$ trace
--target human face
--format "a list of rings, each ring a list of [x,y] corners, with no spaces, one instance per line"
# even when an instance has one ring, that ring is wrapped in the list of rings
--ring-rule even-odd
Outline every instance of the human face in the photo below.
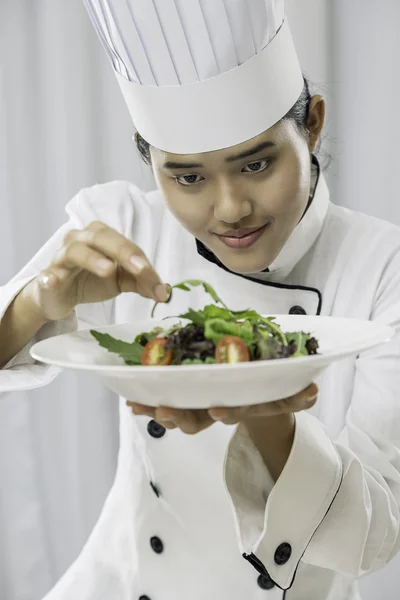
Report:
[[[239,273],[252,273],[264,270],[276,259],[306,209],[310,190],[310,143],[291,120],[283,120],[259,136],[230,148],[198,154],[178,155],[151,148],[152,166],[157,183],[171,211],[185,228],[205,245],[231,271]]]

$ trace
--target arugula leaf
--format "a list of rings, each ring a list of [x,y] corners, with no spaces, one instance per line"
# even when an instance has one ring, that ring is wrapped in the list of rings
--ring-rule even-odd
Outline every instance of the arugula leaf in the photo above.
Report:
[[[230,335],[236,336],[242,339],[248,344],[252,343],[254,340],[254,335],[252,325],[248,322],[246,322],[239,324],[233,322],[229,322],[222,319],[210,319],[205,322],[204,333],[206,339],[211,339],[215,345],[225,336]]]
[[[229,310],[222,300],[217,294],[215,290],[211,285],[206,282],[199,280],[186,280],[171,287],[171,296],[174,289],[179,289],[185,291],[190,291],[190,287],[197,287],[201,286],[204,288],[205,292],[209,294],[215,302],[221,304],[225,309]],[[152,308],[151,317],[154,317],[155,309],[159,303],[157,301]]]
[[[190,291],[190,289],[186,284],[186,282],[182,282],[178,284],[176,284],[173,286],[171,286],[171,289],[180,289],[186,291]]]
[[[103,333],[93,330],[89,330],[92,335],[98,342],[100,346],[108,350],[109,352],[117,354],[122,358],[127,365],[140,365],[143,348],[137,341],[130,343],[114,338],[108,334]]]
[[[258,324],[259,329],[261,334],[263,328],[270,332],[274,337],[279,338],[282,344],[286,346],[288,345],[287,335],[283,333],[280,327],[275,321],[275,317],[270,317],[266,318],[262,317]]]
[[[188,291],[191,289],[187,286],[194,287],[202,286],[207,294],[209,294],[215,302],[221,304],[226,308],[227,308],[221,299],[220,299],[215,290],[211,285],[206,282],[199,280],[187,280],[183,282],[172,287],[174,288],[181,289]]]

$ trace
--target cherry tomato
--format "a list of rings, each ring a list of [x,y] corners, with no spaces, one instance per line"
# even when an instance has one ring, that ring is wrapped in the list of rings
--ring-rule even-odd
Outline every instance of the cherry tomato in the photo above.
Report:
[[[172,360],[172,352],[164,348],[167,342],[167,338],[156,337],[149,341],[144,348],[142,354],[141,361],[142,365],[147,366],[165,366],[170,364]]]
[[[237,336],[227,335],[220,340],[216,346],[215,354],[216,362],[219,363],[231,363],[246,362],[250,361],[250,355],[249,350],[245,342]]]

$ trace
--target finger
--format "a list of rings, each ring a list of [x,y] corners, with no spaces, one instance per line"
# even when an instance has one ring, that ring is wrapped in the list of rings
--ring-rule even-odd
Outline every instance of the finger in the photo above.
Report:
[[[101,222],[93,221],[86,229],[84,233],[93,239],[87,243],[90,247],[116,262],[135,277],[137,284],[137,292],[142,295],[153,298],[158,301],[164,301],[168,300],[169,294],[165,285],[143,252],[138,246],[118,232]],[[77,233],[71,235],[75,241]]]
[[[208,415],[207,411],[199,410],[179,410],[162,407],[156,410],[156,415],[157,419],[162,419],[164,424],[166,419],[171,419],[184,433],[192,435],[198,433],[213,424],[213,420]]]
[[[153,407],[148,406],[129,401],[126,401],[126,405],[130,408],[135,415],[140,416],[149,416],[154,419],[155,412],[155,408]]]
[[[215,421],[219,421],[226,425],[233,425],[239,423],[247,413],[250,407],[236,407],[234,408],[213,408],[208,411],[210,418]]]
[[[155,420],[167,429],[174,429],[178,427],[175,421],[175,415],[176,411],[174,409],[166,408],[156,408],[154,416]]]
[[[246,418],[274,416],[284,413],[292,413],[311,408],[316,403],[318,396],[318,388],[315,384],[311,384],[308,388],[293,396],[273,402],[264,403],[256,405],[228,408],[213,408],[208,411],[210,416],[214,420],[219,421],[227,425],[234,425]]]
[[[316,384],[312,384],[299,393],[287,398],[281,399],[277,401],[248,407],[245,417],[249,418],[265,416],[274,416],[285,413],[294,413],[310,409],[316,402],[318,398],[318,388]]]
[[[50,267],[48,269],[41,271],[37,279],[39,285],[42,288],[50,290],[57,289],[64,280],[70,275],[70,271],[66,270],[65,269],[65,273],[61,273],[61,275],[55,270]]]
[[[63,279],[63,271],[66,278],[75,269],[84,269],[101,277],[109,277],[116,267],[115,262],[105,257],[102,253],[95,250],[79,239],[75,239],[60,249],[54,257],[51,267],[54,272],[58,272],[62,275],[58,278]]]
[[[274,403],[274,408],[282,413],[297,412],[311,408],[316,402],[318,397],[318,386],[314,383],[305,389],[298,393],[292,396],[278,401]]]

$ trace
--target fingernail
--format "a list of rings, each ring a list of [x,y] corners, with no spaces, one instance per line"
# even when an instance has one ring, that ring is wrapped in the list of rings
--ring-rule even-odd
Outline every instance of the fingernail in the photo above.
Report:
[[[137,275],[141,273],[146,266],[148,265],[147,261],[143,258],[138,256],[132,256],[130,259],[130,264],[132,265],[132,269],[133,273]]]
[[[160,302],[167,302],[169,298],[170,294],[165,284],[158,284],[155,288],[155,294],[157,298]]]
[[[54,275],[50,274],[50,275],[45,274],[41,276],[40,277],[40,281],[43,287],[51,287],[52,285],[55,281]]]
[[[318,396],[318,394],[314,394],[316,395],[306,398],[305,403],[308,404],[312,404],[317,400]]]
[[[42,275],[40,279],[42,284],[42,285],[47,286],[49,283],[50,279],[48,275]]]
[[[212,419],[216,421],[219,421],[224,419],[225,417],[226,419],[227,413],[225,412],[216,414],[212,411],[209,411],[209,414]]]
[[[169,284],[165,284],[166,292],[168,296],[167,301],[166,299],[167,304],[171,299],[172,295],[172,286]]]

